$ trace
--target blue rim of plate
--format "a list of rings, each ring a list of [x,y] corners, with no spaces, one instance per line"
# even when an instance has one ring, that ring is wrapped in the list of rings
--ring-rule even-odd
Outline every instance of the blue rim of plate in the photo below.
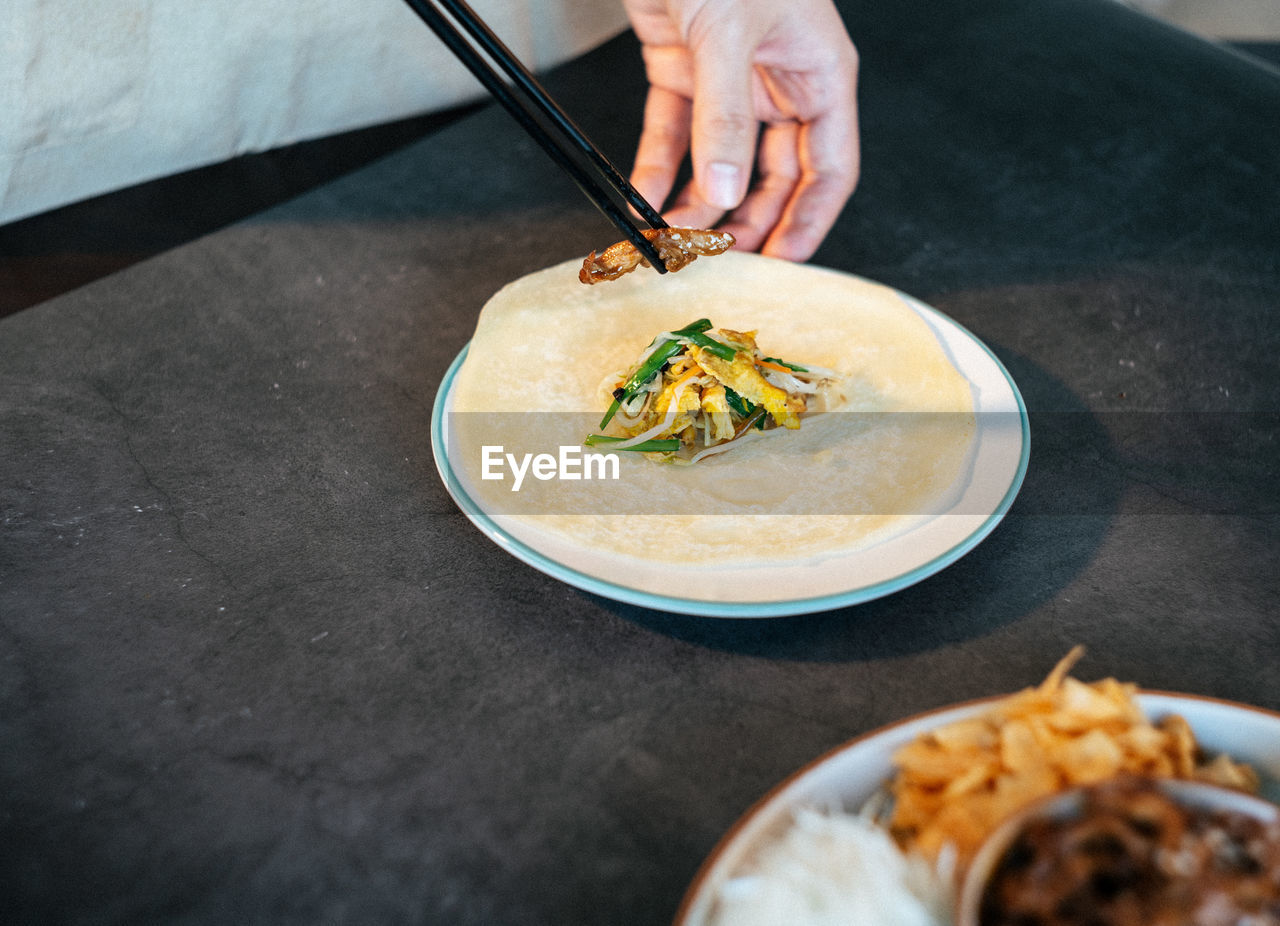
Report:
[[[668,612],[707,617],[744,618],[784,617],[827,611],[864,603],[901,591],[943,570],[979,545],[1001,522],[1019,492],[1028,466],[1030,450],[1029,418],[1025,403],[1011,375],[987,345],[957,322],[931,306],[905,294],[899,293],[911,306],[956,329],[980,348],[1004,379],[1017,404],[1020,422],[1020,456],[1012,481],[997,506],[982,523],[960,541],[926,561],[890,579],[819,596],[763,601],[715,601],[677,596],[668,596],[633,588],[577,570],[510,534],[473,500],[458,480],[445,450],[445,411],[458,373],[468,353],[469,344],[464,346],[446,371],[436,395],[431,418],[432,453],[441,479],[453,500],[478,529],[507,552],[533,568],[574,587],[619,602]]]

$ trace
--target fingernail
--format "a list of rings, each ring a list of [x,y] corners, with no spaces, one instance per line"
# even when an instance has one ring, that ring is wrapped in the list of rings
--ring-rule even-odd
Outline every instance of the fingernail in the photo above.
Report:
[[[737,206],[740,200],[740,170],[736,165],[725,162],[713,162],[708,165],[708,200],[711,205],[727,211]]]

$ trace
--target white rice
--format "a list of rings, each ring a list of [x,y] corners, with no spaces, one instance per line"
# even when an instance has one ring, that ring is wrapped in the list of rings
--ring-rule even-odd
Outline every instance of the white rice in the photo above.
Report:
[[[721,888],[711,922],[716,926],[906,926],[948,926],[952,901],[949,863],[943,860],[936,869],[922,858],[904,855],[886,831],[864,816],[800,809],[785,836],[758,852],[749,871],[726,882]]]

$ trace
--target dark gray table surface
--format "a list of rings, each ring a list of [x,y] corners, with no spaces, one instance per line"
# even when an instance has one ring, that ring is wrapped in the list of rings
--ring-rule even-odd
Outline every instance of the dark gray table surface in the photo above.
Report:
[[[1279,349],[1280,345],[1280,78],[1276,71],[1100,0],[987,0],[950,4],[844,3],[862,57],[863,183],[815,262],[878,279],[928,301],[978,335],[1009,368],[1030,407],[1033,455],[1021,496],[990,538],[950,568],[898,594],[843,611],[771,620],[708,619],[641,610],[576,590],[521,564],[474,529],[445,493],[432,463],[428,423],[438,384],[497,284],[611,241],[612,230],[503,113],[488,107],[385,159],[273,210],[0,321],[0,914],[3,922],[668,923],[700,861],[737,817],[788,772],[848,738],[922,710],[1033,684],[1076,642],[1089,648],[1078,674],[1280,707]],[[625,162],[637,136],[643,81],[634,41],[625,36],[553,73],[550,86],[592,135]]]

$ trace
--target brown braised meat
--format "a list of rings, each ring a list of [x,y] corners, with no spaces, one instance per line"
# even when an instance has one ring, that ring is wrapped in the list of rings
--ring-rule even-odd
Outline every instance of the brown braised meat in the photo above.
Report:
[[[735,239],[731,233],[713,230],[673,227],[657,229],[645,229],[642,233],[656,248],[668,271],[678,271],[701,255],[706,256],[720,254],[732,247]],[[612,245],[599,253],[593,251],[584,261],[578,277],[582,283],[589,284],[616,279],[642,265],[649,266],[649,262],[631,241],[623,240]]]
[[[1148,781],[1121,780],[1089,789],[1082,815],[1065,820],[1039,819],[1028,826],[1003,857],[981,903],[981,926],[1233,926],[1280,926],[1280,827],[1242,814],[1184,808]]]

